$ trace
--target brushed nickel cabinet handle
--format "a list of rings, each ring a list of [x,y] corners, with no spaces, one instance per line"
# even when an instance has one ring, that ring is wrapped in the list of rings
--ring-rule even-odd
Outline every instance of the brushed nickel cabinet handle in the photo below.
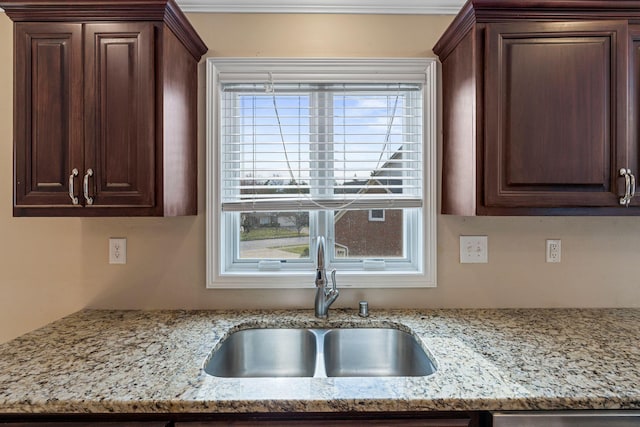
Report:
[[[78,197],[75,196],[74,183],[74,181],[75,177],[79,175],[79,172],[77,168],[73,168],[73,169],[70,176],[69,177],[69,196],[71,199],[73,205],[78,205],[79,203]]]
[[[83,187],[84,192],[84,196],[88,205],[92,205],[94,201],[94,199],[93,198],[89,196],[89,177],[93,176],[94,172],[91,168],[89,168],[84,176]]]
[[[628,169],[630,177],[631,183],[631,188],[629,202],[635,196],[636,186],[636,180],[634,174],[633,175],[629,169]]]
[[[622,167],[619,171],[620,176],[624,177],[625,181],[625,192],[624,196],[620,197],[619,203],[624,206],[629,206],[631,195],[631,175],[630,170]]]

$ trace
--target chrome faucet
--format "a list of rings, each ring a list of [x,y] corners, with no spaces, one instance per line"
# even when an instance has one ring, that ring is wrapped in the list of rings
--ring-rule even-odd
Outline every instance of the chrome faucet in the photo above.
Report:
[[[336,286],[336,280],[335,278],[336,272],[335,268],[331,273],[332,288],[327,287],[328,283],[326,274],[325,259],[325,240],[323,236],[317,236],[316,255],[317,260],[316,265],[316,273],[315,284],[317,289],[315,299],[315,316],[324,319],[328,317],[328,310],[331,305],[339,296],[339,292]]]

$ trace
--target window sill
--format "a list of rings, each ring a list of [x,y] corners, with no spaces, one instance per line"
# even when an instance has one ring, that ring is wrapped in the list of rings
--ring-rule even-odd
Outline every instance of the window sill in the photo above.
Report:
[[[315,273],[312,271],[307,273],[293,272],[280,272],[276,274],[272,272],[255,272],[229,273],[215,277],[213,281],[207,282],[207,289],[296,289],[315,288],[314,283]],[[347,288],[425,288],[436,287],[435,273],[432,278],[423,273],[400,273],[396,271],[345,271],[341,272],[338,270],[336,277],[338,289]]]

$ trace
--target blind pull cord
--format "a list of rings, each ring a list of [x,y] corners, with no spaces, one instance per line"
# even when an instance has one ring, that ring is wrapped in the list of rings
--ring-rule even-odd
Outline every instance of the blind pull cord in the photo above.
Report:
[[[276,92],[274,83],[272,73],[269,73],[269,81],[265,83],[265,92],[272,94],[272,102],[278,126],[280,138],[290,178],[298,190],[298,194],[303,197],[311,203],[321,209],[330,210],[329,207],[323,205],[312,198],[307,194],[302,192],[298,181],[294,176],[284,138],[284,134],[282,129],[282,125],[276,101]],[[398,91],[396,94],[393,111],[387,127],[387,131],[385,137],[385,141],[378,160],[374,173],[380,170],[380,163],[383,157],[389,141],[397,109],[400,93],[400,86],[398,83]],[[369,189],[371,180],[368,180],[363,188],[357,193],[355,198],[344,204],[333,209],[335,210],[343,210],[360,200]]]

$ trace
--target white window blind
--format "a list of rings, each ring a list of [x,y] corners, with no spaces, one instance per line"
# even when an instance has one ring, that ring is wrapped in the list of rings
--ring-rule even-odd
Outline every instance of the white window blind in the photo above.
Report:
[[[270,211],[336,209],[377,209],[422,207],[423,192],[422,101],[421,83],[280,83],[267,80],[263,83],[222,82],[220,88],[220,146],[221,163],[220,192],[223,211]]]

